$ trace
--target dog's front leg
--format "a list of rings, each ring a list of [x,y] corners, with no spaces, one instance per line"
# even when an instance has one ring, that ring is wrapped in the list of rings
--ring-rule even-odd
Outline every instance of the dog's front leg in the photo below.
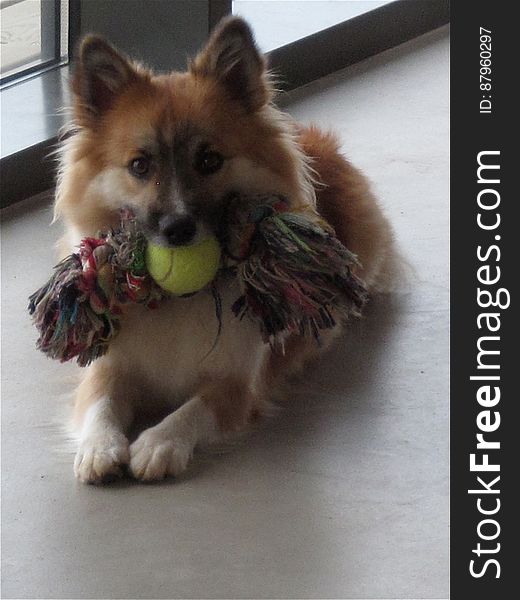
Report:
[[[230,376],[201,386],[197,394],[155,426],[145,430],[130,447],[130,470],[136,478],[145,481],[158,480],[168,476],[177,476],[185,470],[196,446],[200,443],[210,443],[218,440],[227,433],[243,429],[249,422],[255,398],[248,385]]]
[[[77,391],[74,410],[74,425],[79,434],[79,445],[74,464],[74,473],[79,480],[86,483],[100,483],[108,479],[122,474],[121,467],[129,463],[129,445],[125,432],[131,423],[133,416],[132,392],[124,383],[124,377],[119,376],[108,360],[100,359],[90,367]]]

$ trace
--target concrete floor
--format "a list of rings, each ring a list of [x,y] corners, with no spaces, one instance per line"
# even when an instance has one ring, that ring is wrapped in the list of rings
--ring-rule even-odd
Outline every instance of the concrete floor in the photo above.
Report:
[[[72,478],[72,456],[65,452],[56,422],[64,411],[75,367],[54,363],[33,349],[35,334],[25,310],[27,295],[45,280],[54,261],[52,246],[60,231],[50,225],[50,210],[46,202],[31,202],[3,214],[2,237],[2,405],[2,504],[3,598],[446,598],[448,594],[448,130],[448,30],[442,29],[293,93],[287,108],[298,118],[338,129],[349,157],[369,174],[393,224],[404,253],[417,271],[406,294],[373,302],[366,318],[297,386],[281,413],[224,456],[202,456],[183,480],[145,486],[126,481],[105,488],[82,486]]]

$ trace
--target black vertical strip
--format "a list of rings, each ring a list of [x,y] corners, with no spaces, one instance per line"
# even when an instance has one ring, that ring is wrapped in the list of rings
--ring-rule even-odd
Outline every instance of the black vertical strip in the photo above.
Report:
[[[208,0],[208,35],[221,19],[227,16],[232,14],[232,0]]]
[[[41,3],[40,18],[41,57],[42,62],[57,60],[59,58],[56,46],[57,38],[57,27],[59,16],[59,0],[49,0]]]
[[[61,11],[61,0],[54,0],[54,55],[55,60],[59,62],[61,59]]]
[[[475,0],[470,2],[453,2],[451,12],[451,161],[451,504],[451,573],[452,599],[497,600],[514,597],[518,576],[517,515],[518,499],[514,490],[518,473],[518,406],[520,397],[515,375],[519,370],[516,338],[520,332],[518,325],[518,248],[516,222],[518,191],[514,189],[518,171],[518,149],[512,147],[513,132],[518,130],[517,110],[513,110],[517,32],[511,4]],[[481,170],[479,183],[479,162],[485,165]]]
[[[75,58],[81,34],[81,0],[69,0],[68,30],[68,53],[69,61],[71,61]]]

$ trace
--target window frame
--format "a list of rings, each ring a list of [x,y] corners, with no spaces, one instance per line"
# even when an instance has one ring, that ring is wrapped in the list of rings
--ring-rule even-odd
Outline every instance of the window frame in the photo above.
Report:
[[[281,78],[280,89],[288,91],[348,66],[449,23],[450,15],[449,0],[394,0],[389,3],[283,46],[267,53],[269,65]],[[55,167],[48,154],[56,147],[59,126],[56,131],[28,147],[1,158],[0,165],[2,173],[0,207],[6,206],[50,188],[53,184]],[[86,0],[69,0],[69,56],[73,57],[80,38],[88,29],[88,24],[81,23],[81,6]],[[207,35],[222,17],[232,12],[232,0],[207,0]],[[56,85],[63,85],[67,77],[58,77]],[[58,90],[53,97],[58,98],[63,96],[63,90]],[[62,68],[68,75],[69,65],[50,69]],[[398,27],[388,28],[388,23],[395,23]],[[41,73],[36,77],[44,77],[50,73]],[[21,173],[30,173],[30,177],[24,177]],[[20,85],[30,85],[30,81]]]
[[[41,34],[41,56],[51,55],[51,58],[31,62],[30,65],[6,76],[0,77],[0,84],[2,90],[12,85],[22,81],[28,78],[59,66],[68,62],[62,58],[61,47],[61,0],[46,0],[41,3],[41,18],[40,22]],[[45,51],[50,48],[50,52]]]
[[[445,25],[449,22],[449,0],[396,0],[275,49],[267,53],[270,67],[283,76],[280,85],[282,90],[289,91],[337,71]],[[389,28],[387,23],[393,23],[399,26]],[[377,31],[377,36],[373,36],[373,31]]]

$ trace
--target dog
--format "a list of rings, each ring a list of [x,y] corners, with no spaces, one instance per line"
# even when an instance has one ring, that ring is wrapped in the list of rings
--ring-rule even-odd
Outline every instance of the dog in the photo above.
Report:
[[[189,64],[186,72],[157,75],[127,58],[102,38],[89,34],[81,43],[72,81],[73,115],[70,134],[62,144],[54,214],[65,223],[66,232],[61,242],[61,253],[68,254],[85,237],[117,224],[121,207],[131,208],[149,238],[171,246],[194,243],[222,227],[222,204],[230,194],[278,194],[289,199],[292,207],[316,211],[333,226],[339,239],[358,257],[361,265],[357,273],[372,293],[385,289],[391,279],[395,255],[392,231],[364,177],[340,154],[337,137],[314,126],[302,126],[275,107],[273,81],[247,22],[231,16],[219,24],[200,53]],[[293,334],[284,341],[285,353],[275,356],[252,321],[235,319],[229,306],[239,294],[236,282],[219,289],[222,299],[222,329],[216,348],[209,353],[215,339],[215,310],[211,294],[200,292],[189,297],[173,297],[151,312],[136,304],[125,312],[120,333],[106,354],[86,368],[75,395],[73,422],[80,442],[74,463],[75,476],[84,483],[102,483],[127,471],[138,480],[151,481],[179,475],[186,469],[196,445],[217,442],[245,429],[252,420],[265,412],[281,381],[323,350],[341,332],[341,324],[324,334],[321,348],[312,340]],[[127,433],[137,415],[155,406],[169,407],[167,417],[143,431],[130,445]]]

